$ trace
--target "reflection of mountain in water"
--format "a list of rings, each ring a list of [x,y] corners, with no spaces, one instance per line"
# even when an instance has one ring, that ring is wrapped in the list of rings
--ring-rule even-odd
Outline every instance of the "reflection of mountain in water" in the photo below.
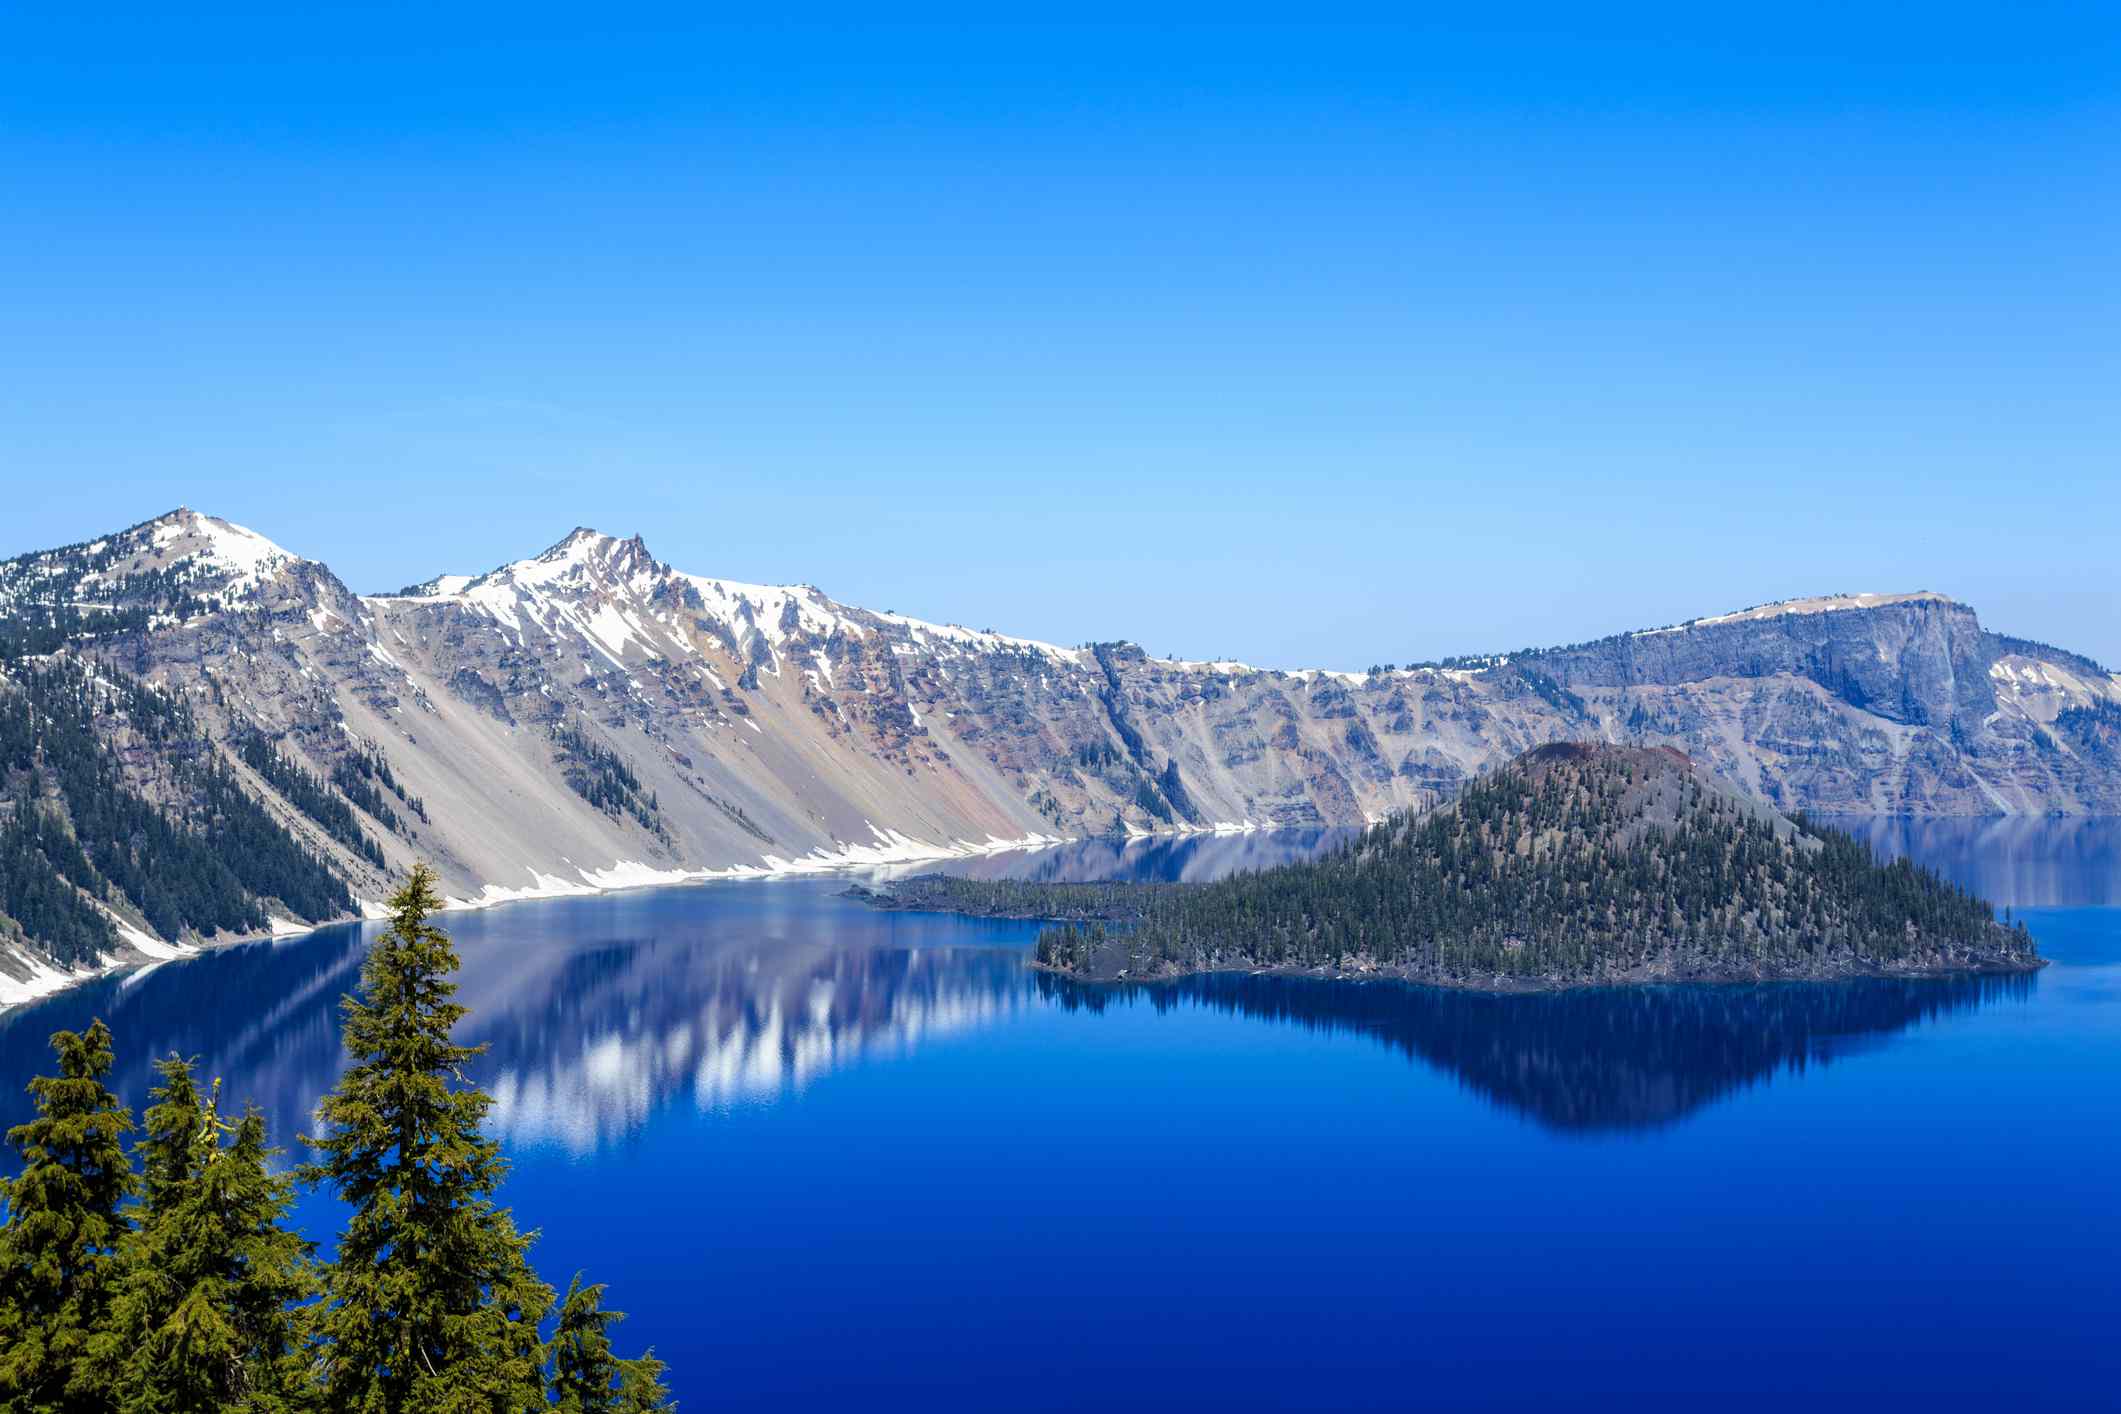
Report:
[[[658,1106],[682,1100],[706,1107],[783,1092],[861,1056],[902,1051],[926,1037],[1004,1018],[1045,994],[1073,1007],[1108,1005],[1117,994],[1040,979],[1035,993],[1008,941],[1027,945],[1037,925],[867,910],[837,898],[840,880],[720,885],[520,906],[447,919],[464,959],[460,998],[471,1010],[464,1035],[492,1047],[471,1072],[497,1094],[496,1126],[511,1136],[589,1148],[634,1129]],[[1754,1081],[1882,1039],[1929,1016],[2037,985],[2034,980],[1911,981],[1590,992],[1510,999],[1373,984],[1230,976],[1195,979],[1149,992],[1159,1005],[1200,1004],[1247,1016],[1362,1033],[1460,1076],[1473,1091],[1561,1130],[1618,1130],[1670,1123]],[[24,1082],[49,1067],[48,1033],[105,1017],[118,1039],[115,1089],[137,1108],[146,1101],[153,1058],[174,1051],[199,1058],[206,1075],[226,1077],[231,1100],[258,1099],[280,1144],[292,1145],[340,1068],[338,1000],[355,982],[373,925],[337,927],[294,942],[241,946],[86,985],[0,1017],[0,1128],[29,1114]],[[1081,843],[966,866],[1045,879],[1193,879],[1277,862],[1331,845],[1335,831]],[[2049,877],[2071,888],[2112,874],[2113,821],[1930,822],[1922,830],[1967,829],[1981,850],[2024,859],[1996,841],[1997,824],[2032,830],[2028,850],[2075,839],[2077,864]]]
[[[1826,817],[1820,818],[1866,842],[1883,857],[1911,857],[2001,907],[2085,907],[2121,905],[2121,819],[2090,817],[1996,817],[1915,819],[1904,817]]]
[[[2121,819],[2090,817],[1951,817],[1933,818],[1821,816],[1823,820],[1864,840],[1884,857],[1910,856],[2002,907],[2121,906]],[[1318,855],[1357,832],[1336,828],[1264,831],[1245,834],[1081,840],[1046,849],[894,869],[895,874],[941,871],[981,878],[1012,878],[1059,882],[1210,880]]]
[[[1333,1032],[1358,1032],[1454,1074],[1474,1091],[1551,1129],[1576,1132],[1640,1130],[1666,1125],[1772,1075],[1861,1050],[1921,1021],[2005,996],[2024,996],[2038,983],[2032,976],[1582,990],[1530,996],[1496,996],[1406,985],[1219,973],[1136,989],[1082,984],[1039,973],[1039,992],[1067,1007],[1093,1010],[1145,999],[1160,1010],[1191,1004]]]
[[[1032,998],[1018,950],[963,946],[983,931],[966,920],[883,918],[806,893],[729,895],[812,910],[797,942],[740,922],[705,931],[698,915],[649,937],[615,937],[547,905],[515,917],[451,919],[468,935],[534,934],[525,922],[560,920],[541,936],[460,945],[459,1000],[471,1008],[459,1037],[490,1049],[466,1070],[496,1096],[493,1128],[514,1139],[552,1140],[582,1151],[637,1128],[655,1108],[683,1097],[703,1107],[780,1093],[864,1055],[898,1053],[930,1037],[980,1025],[1024,1006]],[[137,1109],[147,1101],[153,1059],[173,1051],[199,1059],[205,1075],[226,1077],[231,1101],[258,1100],[276,1142],[290,1148],[341,1069],[339,1002],[357,979],[371,929],[348,925],[291,944],[243,946],[80,988],[0,1019],[0,1128],[31,1112],[21,1084],[50,1067],[49,1034],[106,1018],[118,1042],[113,1088]]]
[[[53,1064],[47,1038],[58,1029],[80,1030],[101,1016],[114,1032],[116,1057],[110,1088],[138,1109],[144,1105],[154,1079],[151,1062],[172,1052],[199,1059],[205,1076],[226,1078],[225,1099],[237,1105],[255,1099],[267,1116],[273,1143],[293,1150],[316,1100],[340,1070],[338,1003],[357,980],[364,949],[358,924],[328,929],[296,943],[243,945],[90,983],[28,1008],[0,1015],[0,1124],[16,1124],[31,1111],[23,1088],[29,1076],[49,1072]]]
[[[801,947],[731,950],[713,944],[643,940],[572,953],[543,987],[544,1005],[493,1011],[467,1028],[468,1039],[491,1045],[484,1064],[495,1098],[494,1127],[517,1141],[554,1140],[582,1153],[638,1128],[653,1110],[683,1096],[702,1108],[779,1094],[865,1055],[901,1053],[929,1037],[975,1028],[1021,1007],[1030,996],[1019,954],[1012,951]]]
[[[1147,882],[1208,881],[1316,856],[1360,832],[1336,827],[1193,835],[1086,839],[1034,851],[1019,851],[945,863],[908,866],[893,873],[945,872],[969,877],[1022,879],[1046,882]]]

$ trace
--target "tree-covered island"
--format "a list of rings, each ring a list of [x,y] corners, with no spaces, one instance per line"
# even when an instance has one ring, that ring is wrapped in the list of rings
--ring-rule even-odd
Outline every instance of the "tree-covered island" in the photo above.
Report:
[[[1447,806],[1381,823],[1326,857],[1196,886],[1050,885],[956,880],[947,887],[911,881],[922,906],[1063,920],[1039,936],[1036,965],[1079,980],[1146,981],[1228,970],[1268,970],[1354,978],[1387,976],[1443,986],[1512,991],[1591,985],[2033,971],[2044,964],[2024,926],[1999,922],[1991,905],[1904,859],[1881,864],[1858,841],[1742,796],[1672,749],[1558,743],[1538,748],[1472,783]],[[1061,891],[1042,908],[1039,891]]]

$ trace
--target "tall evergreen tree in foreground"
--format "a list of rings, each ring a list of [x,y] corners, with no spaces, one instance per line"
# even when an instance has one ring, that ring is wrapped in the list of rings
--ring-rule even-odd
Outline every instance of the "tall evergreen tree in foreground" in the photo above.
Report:
[[[319,1107],[323,1130],[302,1180],[331,1187],[353,1207],[334,1263],[319,1269],[310,1243],[285,1227],[294,1180],[273,1172],[264,1121],[254,1106],[231,1125],[183,1058],[165,1058],[134,1156],[123,1145],[133,1118],[103,1083],[113,1064],[111,1036],[103,1024],[52,1036],[60,1074],[30,1081],[38,1115],[5,1136],[22,1158],[20,1177],[0,1184],[0,1414],[310,1414],[550,1414],[649,1414],[674,1408],[653,1352],[629,1361],[613,1357],[602,1287],[577,1279],[560,1307],[526,1261],[530,1241],[493,1199],[507,1165],[480,1127],[492,1101],[462,1075],[461,1066],[484,1049],[454,1044],[456,953],[428,918],[440,905],[431,871],[420,867],[392,900],[393,921],[365,959],[360,990],[344,1000],[346,1047],[353,1064]],[[551,1342],[538,1337],[546,1319],[556,1319]]]
[[[308,1243],[282,1225],[292,1201],[292,1180],[272,1172],[263,1118],[253,1106],[233,1126],[221,1120],[214,1099],[200,1095],[189,1063],[173,1056],[157,1064],[164,1079],[147,1114],[141,1151],[145,1193],[138,1228],[123,1248],[120,1285],[108,1323],[90,1343],[94,1366],[111,1384],[110,1405],[123,1414],[201,1414],[230,1409],[272,1414],[303,1408],[308,1387],[302,1304],[318,1290]]]
[[[306,1182],[329,1185],[354,1208],[326,1281],[326,1301],[317,1322],[324,1408],[336,1411],[448,1414],[545,1408],[544,1353],[536,1330],[554,1298],[526,1261],[530,1242],[492,1198],[507,1169],[497,1144],[479,1128],[492,1100],[463,1078],[460,1067],[484,1049],[455,1044],[451,1031],[466,1009],[451,1000],[458,960],[446,935],[426,920],[441,907],[432,871],[421,865],[391,901],[392,922],[366,957],[360,990],[344,1000],[344,1044],[353,1064],[319,1107],[324,1133],[308,1141],[319,1156],[302,1171]]]
[[[6,1134],[23,1163],[18,1178],[0,1183],[9,1221],[0,1230],[0,1406],[14,1414],[106,1410],[88,1351],[92,1333],[105,1320],[111,1303],[116,1250],[128,1224],[119,1207],[136,1183],[121,1137],[131,1128],[130,1113],[103,1084],[114,1060],[110,1032],[99,1019],[84,1033],[59,1031],[50,1040],[59,1062],[59,1075],[38,1077],[29,1082],[38,1115]]]

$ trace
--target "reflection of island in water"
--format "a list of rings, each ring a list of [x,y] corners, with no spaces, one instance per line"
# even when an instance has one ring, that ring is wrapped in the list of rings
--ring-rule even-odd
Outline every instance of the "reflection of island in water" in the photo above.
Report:
[[[1615,988],[1504,996],[1411,985],[1234,973],[1200,975],[1143,987],[1082,984],[1041,972],[1039,993],[1067,1008],[1097,1010],[1144,1001],[1160,1010],[1193,1005],[1335,1033],[1357,1033],[1457,1076],[1471,1091],[1554,1130],[1585,1133],[1642,1130],[1668,1125],[1759,1081],[1869,1048],[1919,1022],[2007,996],[2026,996],[2038,982],[2034,975],[1937,979],[1857,979],[1843,982]]]
[[[673,1103],[708,1109],[784,1094],[863,1057],[906,1053],[933,1036],[1000,1026],[1029,1006],[1101,1009],[1128,997],[1363,1035],[1462,1078],[1471,1091],[1560,1131],[1630,1130],[1674,1122],[1753,1082],[1875,1043],[1926,1018],[2036,987],[2036,978],[1622,989],[1510,998],[1379,984],[1232,975],[1198,978],[1132,993],[1065,983],[1023,968],[1035,924],[868,910],[837,897],[841,880],[722,885],[519,906],[445,919],[463,954],[459,999],[471,1009],[462,1037],[491,1049],[468,1070],[495,1095],[494,1127],[510,1138],[590,1151],[634,1132]],[[114,1088],[136,1108],[145,1103],[153,1059],[175,1049],[228,1081],[228,1098],[263,1105],[276,1142],[290,1147],[340,1070],[339,997],[354,984],[374,925],[347,925],[292,942],[241,946],[87,985],[0,1017],[0,1127],[27,1117],[26,1079],[49,1068],[48,1033],[107,1018],[118,1041]],[[1319,842],[1238,836],[1143,842],[1057,856],[1061,870],[1234,868],[1272,848],[1314,849]],[[1096,1028],[1043,1034],[1031,1045],[1097,1046]]]

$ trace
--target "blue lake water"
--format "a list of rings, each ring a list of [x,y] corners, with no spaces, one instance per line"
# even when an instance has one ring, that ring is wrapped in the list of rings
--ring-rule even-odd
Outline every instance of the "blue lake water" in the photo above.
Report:
[[[656,1345],[686,1407],[1160,1408],[1633,1407],[2111,1407],[2121,1347],[2121,824],[1859,822],[1880,849],[1914,853],[2025,916],[2054,965],[2033,978],[1610,991],[1495,999],[1387,985],[1221,977],[1148,993],[1076,988],[1025,971],[1032,925],[869,911],[838,897],[842,878],[720,884],[504,907],[445,919],[465,958],[461,997],[516,1170],[506,1191],[550,1281],[586,1268],[628,1312],[623,1346]],[[103,1015],[118,1034],[121,1090],[138,1103],[152,1056],[177,1048],[267,1107],[279,1136],[291,1136],[337,1069],[336,999],[355,979],[369,927],[346,927],[103,982],[0,1018],[0,1119],[16,1120],[49,1031]],[[950,867],[1051,877],[1203,878],[1324,847],[1333,835],[1083,845]],[[328,1238],[337,1206],[311,1196],[302,1218]]]

